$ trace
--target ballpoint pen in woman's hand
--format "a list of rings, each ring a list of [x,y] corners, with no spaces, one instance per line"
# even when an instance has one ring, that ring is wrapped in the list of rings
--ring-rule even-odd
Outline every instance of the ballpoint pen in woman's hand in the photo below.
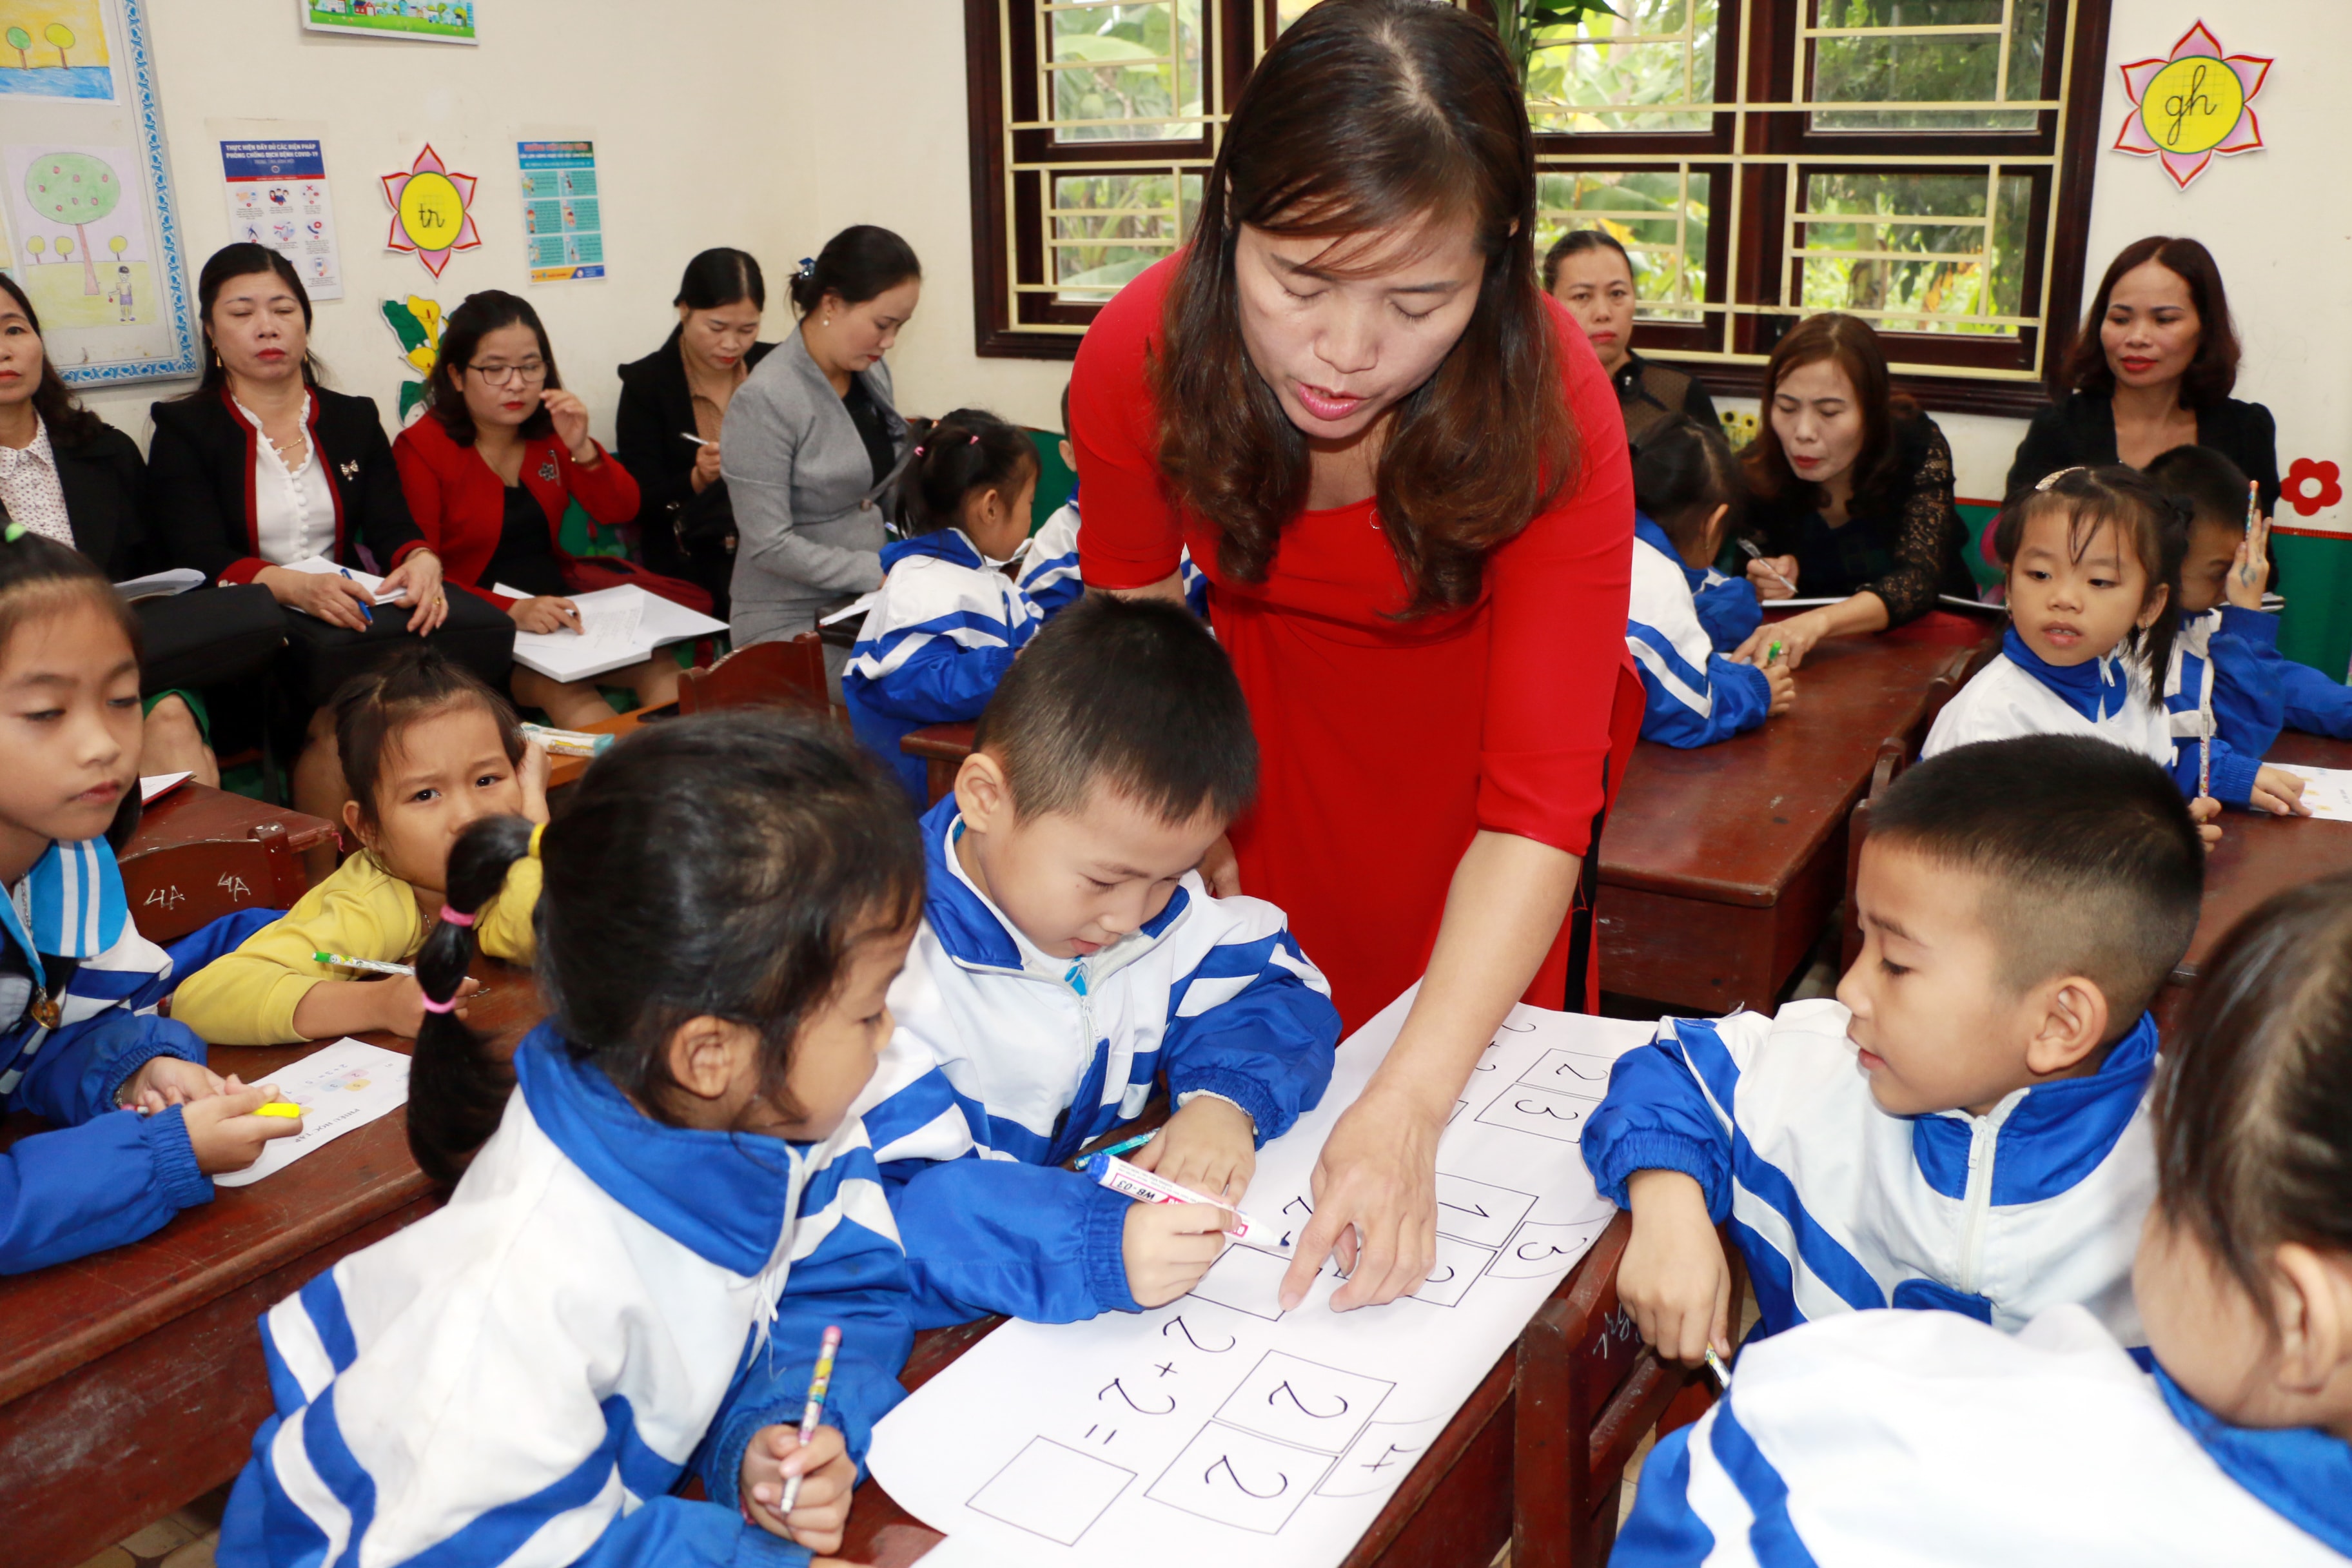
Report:
[[[1738,547],[1750,561],[1761,563],[1764,560],[1761,551],[1752,541],[1743,538],[1737,541]],[[1788,591],[1792,597],[1797,595],[1796,585],[1783,575],[1768,564],[1764,569]]]

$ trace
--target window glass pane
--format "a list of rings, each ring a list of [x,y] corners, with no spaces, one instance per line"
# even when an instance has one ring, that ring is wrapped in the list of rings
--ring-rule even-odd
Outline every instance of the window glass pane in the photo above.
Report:
[[[1276,10],[1276,32],[1283,31],[1302,16],[1317,4],[1319,0],[1278,0]]]
[[[1045,100],[1052,104],[1057,142],[1190,139],[1200,135],[1200,124],[1169,117],[1200,115],[1202,110],[1202,81],[1201,0],[1163,0],[1150,4],[1074,4],[1066,2],[1047,12],[1050,48]]]
[[[1528,92],[1532,122],[1538,132],[1653,132],[1709,130],[1709,113],[1672,107],[1712,102],[1716,70],[1717,0],[1616,0],[1617,16],[1592,15],[1572,27],[1544,28],[1528,70]]]
[[[1693,322],[1702,319],[1696,306],[1706,298],[1706,261],[1711,191],[1711,176],[1701,171],[1685,175],[1678,169],[1560,173],[1539,175],[1538,246],[1539,258],[1568,228],[1602,227],[1621,242],[1633,260],[1639,319]]]
[[[1072,303],[1098,303],[1108,299],[1121,286],[1171,252],[1180,242],[1198,212],[1203,176],[1164,170],[1148,174],[1059,175],[1053,181],[1052,247],[1054,280],[1062,289],[1058,298]]]
[[[1990,104],[2012,98],[2038,100],[2050,0],[1817,0],[1815,26],[1832,35],[1814,37],[1808,100],[1816,102],[1888,104],[1961,101]],[[1817,110],[1811,116],[1814,130],[1923,129],[1958,131],[2034,129],[2036,110],[1990,109],[1939,110],[1889,109]],[[1927,28],[1966,28],[1969,31],[1920,32]]]
[[[1793,228],[1795,266],[1804,309],[1893,312],[1874,321],[1882,331],[1952,332],[2014,337],[2019,328],[1982,318],[2021,316],[2032,180],[2022,175],[1869,174],[1811,174],[1805,182],[1805,206]]]

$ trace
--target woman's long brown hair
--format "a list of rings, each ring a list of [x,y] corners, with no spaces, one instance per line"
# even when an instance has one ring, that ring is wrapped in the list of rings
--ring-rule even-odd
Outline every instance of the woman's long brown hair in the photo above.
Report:
[[[1874,513],[1904,476],[1895,427],[1916,415],[1916,404],[1891,391],[1891,376],[1878,334],[1866,320],[1840,312],[1827,312],[1806,318],[1785,334],[1772,351],[1761,384],[1759,435],[1741,453],[1752,495],[1769,501],[1791,493],[1805,502],[1820,505],[1821,487],[1794,474],[1770,417],[1780,382],[1798,368],[1822,361],[1833,362],[1848,378],[1864,417],[1864,436],[1853,466],[1852,514]]]
[[[1255,69],[1205,185],[1197,229],[1171,286],[1149,375],[1160,415],[1160,462],[1179,500],[1220,531],[1219,566],[1242,581],[1263,581],[1277,549],[1282,524],[1303,507],[1308,481],[1308,446],[1247,355],[1241,329],[1234,251],[1244,224],[1275,236],[1340,238],[1467,216],[1486,268],[1478,302],[1465,332],[1428,380],[1396,405],[1375,479],[1377,510],[1412,594],[1406,616],[1467,605],[1479,596],[1485,554],[1517,533],[1576,476],[1578,440],[1564,402],[1554,329],[1537,283],[1534,252],[1537,183],[1531,134],[1519,83],[1493,30],[1458,8],[1418,0],[1325,0],[1288,30]]]

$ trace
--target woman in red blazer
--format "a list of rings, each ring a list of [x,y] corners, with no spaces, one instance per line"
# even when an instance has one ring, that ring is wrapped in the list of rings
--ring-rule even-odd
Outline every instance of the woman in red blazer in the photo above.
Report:
[[[624,561],[572,558],[558,541],[568,501],[575,500],[598,525],[617,526],[633,521],[640,506],[637,483],[588,433],[588,411],[577,396],[562,389],[546,331],[530,303],[510,293],[489,289],[472,295],[447,317],[423,417],[403,432],[393,446],[401,481],[415,521],[443,562],[446,581],[503,608],[521,632],[579,631],[579,612],[568,595],[627,582],[707,613],[709,596],[695,585],[641,571]],[[676,698],[678,668],[665,652],[588,681],[558,682],[516,663],[510,687],[519,703],[543,710],[557,725],[573,728],[612,717],[597,685],[630,686],[646,707]]]

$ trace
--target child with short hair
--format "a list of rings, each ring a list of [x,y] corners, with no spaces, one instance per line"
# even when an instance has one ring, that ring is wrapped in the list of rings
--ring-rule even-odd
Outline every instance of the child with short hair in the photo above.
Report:
[[[334,703],[337,742],[348,790],[342,822],[362,847],[278,921],[190,977],[174,994],[173,1016],[214,1044],[265,1046],[378,1030],[415,1037],[425,1016],[423,994],[415,976],[376,977],[332,966],[317,954],[405,963],[425,942],[446,900],[450,847],[466,827],[486,816],[518,815],[546,822],[547,753],[535,742],[526,742],[512,708],[478,676],[428,647],[404,648],[343,686]],[[536,861],[516,866],[513,885],[482,911],[478,937],[483,952],[527,964],[535,952],[531,921],[541,883]]]
[[[894,1377],[912,1342],[897,1241],[855,1102],[892,1033],[886,993],[912,938],[922,895],[922,854],[892,781],[850,741],[808,718],[740,710],[652,726],[621,741],[591,766],[557,822],[497,816],[472,823],[450,851],[447,902],[418,960],[428,1015],[415,1053],[406,1127],[420,1165],[456,1188],[439,1212],[338,1263],[264,1316],[263,1338],[276,1404],[228,1505],[218,1556],[223,1564],[506,1561],[800,1564],[837,1549],[871,1426],[904,1394]],[[553,1013],[503,1061],[454,1012],[482,911],[525,858],[544,862],[538,972]],[[803,1449],[797,1430],[825,1326],[842,1330],[822,1431]],[[675,1495],[691,1468],[710,1501]],[[804,1480],[790,1515],[778,1509],[793,1476]]]
[[[2158,456],[2145,471],[2177,500],[2188,521],[2181,579],[2181,618],[2163,695],[2176,742],[2175,777],[2193,777],[2200,767],[2209,772],[2213,797],[2227,805],[2306,815],[2300,775],[2261,763],[2284,724],[2352,736],[2352,690],[2277,653],[2278,620],[2262,608],[2268,571],[2268,520],[2257,516],[2247,525],[2250,484],[2231,458],[2209,448],[2187,445]]]
[[[1188,1290],[1217,1256],[1225,1213],[1213,1206],[1139,1205],[1060,1166],[1089,1142],[1139,1116],[1163,1074],[1175,1114],[1132,1162],[1213,1199],[1236,1203],[1248,1186],[1257,1145],[1284,1132],[1322,1097],[1340,1025],[1324,977],[1300,952],[1279,910],[1257,899],[1211,897],[1195,867],[1255,793],[1258,757],[1245,703],[1229,662],[1203,625],[1175,604],[1092,595],[1065,612],[1035,637],[989,706],[955,787],[920,823],[929,868],[924,925],[891,1003],[910,1056],[902,1074],[879,1083],[865,1119],[893,1194],[913,1287],[944,1320],[996,1310],[1048,1321],[1163,1304]]]
[[[174,957],[139,934],[124,892],[112,843],[138,823],[141,712],[138,622],[88,557],[9,521],[0,540],[0,1112],[30,1110],[54,1127],[0,1149],[0,1275],[26,1271],[137,1240],[214,1194],[210,1175],[251,1165],[269,1139],[299,1132],[300,1121],[252,1114],[275,1095],[208,1070],[204,1043],[184,1025],[152,1014],[175,980]]]
[[[1610,1559],[1612,1568],[1653,1568],[1727,1561],[2073,1568],[2091,1563],[2181,1568],[2225,1563],[2316,1568],[2352,1560],[2352,880],[2339,878],[2282,893],[2242,921],[2213,957],[2182,1038],[2168,1047],[2155,1077],[2153,1126],[2158,1195],[2138,1235],[2133,1278],[2148,1353],[2133,1352],[2078,1306],[2052,1305],[2012,1339],[1944,1313],[1865,1312],[1809,1326],[1751,1351],[1724,1399],[1696,1425],[1663,1438],[1644,1466],[1635,1506]]]
[[[1717,649],[1738,647],[1761,621],[1753,589],[1713,573],[1709,566],[1746,499],[1739,466],[1721,436],[1678,414],[1661,422],[1634,454],[1635,534],[1626,642],[1640,668],[1647,699],[1641,737],[1678,747],[1698,747],[1728,738],[1788,710],[1795,698],[1793,674],[1777,658],[1761,667],[1732,661]],[[1701,589],[1717,603],[1714,627],[1701,610]]]
[[[2153,761],[2085,736],[2041,735],[1960,747],[1913,767],[1873,807],[1856,888],[1864,949],[1832,1000],[1789,1003],[1771,1019],[1744,1011],[1718,1020],[1665,1020],[1654,1045],[1621,1059],[1581,1145],[1600,1190],[1633,1213],[1618,1288],[1644,1339],[1679,1361],[1730,1351],[1728,1272],[1713,1227],[1728,1216],[1753,1282],[1764,1335],[1833,1313],[1886,1306],[1944,1307],[2012,1330],[2053,1303],[2082,1302],[2128,1343],[2139,1341],[2128,1288],[2129,1241],[2154,1185],[2143,1102],[2158,1045],[2148,1005],[2186,948],[2199,919],[2204,856],[2180,795]]]
[[[853,731],[894,771],[918,809],[928,804],[926,764],[900,750],[902,737],[924,725],[974,720],[1042,621],[1037,608],[1015,583],[1009,570],[1024,550],[1040,463],[1025,432],[986,411],[965,408],[916,431],[909,468],[901,484],[904,537],[883,547],[884,583],[866,618],[842,682]]]
[[[2111,466],[2062,469],[2011,500],[1995,523],[1995,549],[2006,570],[2011,623],[2002,635],[2002,650],[1942,709],[1922,750],[1926,757],[1972,742],[2040,733],[2095,735],[2170,767],[2175,755],[2168,716],[2153,694],[2148,671],[2168,668],[2178,614],[2178,582],[2183,540],[2170,499],[2135,468]],[[2184,794],[2198,795],[2193,775]]]

